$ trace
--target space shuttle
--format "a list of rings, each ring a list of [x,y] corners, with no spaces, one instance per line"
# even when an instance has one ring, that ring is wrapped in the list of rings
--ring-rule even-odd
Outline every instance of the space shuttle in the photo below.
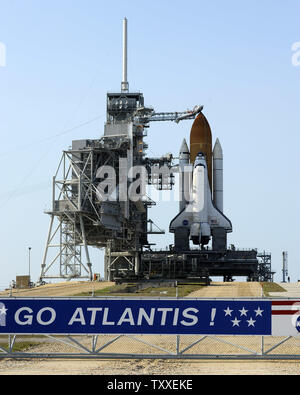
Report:
[[[189,251],[189,242],[204,248],[212,239],[212,249],[216,251],[223,251],[227,249],[227,233],[232,232],[232,226],[231,221],[223,214],[223,151],[218,138],[212,151],[212,136],[210,127],[204,115],[201,112],[197,117],[193,125],[191,132],[190,145],[191,149],[189,150],[186,140],[183,141],[180,151],[179,160],[180,188],[179,187],[180,199],[179,214],[170,222],[170,232],[175,234],[175,250],[180,251]]]

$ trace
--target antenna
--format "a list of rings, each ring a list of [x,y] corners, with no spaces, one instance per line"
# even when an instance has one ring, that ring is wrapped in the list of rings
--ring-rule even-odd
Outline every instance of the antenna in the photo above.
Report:
[[[127,18],[124,18],[123,23],[123,71],[122,76],[121,91],[124,92],[128,92],[129,90],[129,84],[127,80],[127,50],[128,46],[127,25]]]

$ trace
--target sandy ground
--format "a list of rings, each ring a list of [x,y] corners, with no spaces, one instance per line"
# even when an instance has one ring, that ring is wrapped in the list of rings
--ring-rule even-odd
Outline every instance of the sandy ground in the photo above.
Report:
[[[286,292],[282,292],[270,293],[270,296],[273,297],[282,298],[280,297],[286,298],[287,296],[290,298],[300,298],[300,283],[298,282],[296,283],[280,283],[280,286],[286,290]]]
[[[262,290],[260,284],[252,282],[247,283],[239,282],[234,282],[232,283],[212,283],[209,287],[205,287],[201,289],[190,294],[188,297],[210,298],[223,298],[252,297],[260,297],[262,294]]]
[[[87,292],[91,292],[105,288],[114,285],[114,283],[104,282],[81,282],[65,282],[54,284],[47,284],[43,286],[30,289],[26,289],[22,290],[14,289],[12,291],[12,296],[17,297],[37,297],[41,296],[46,297],[55,297],[72,296]],[[0,297],[7,297],[10,295],[10,291],[0,292]]]
[[[300,371],[300,362],[290,360],[284,361],[207,361],[203,360],[187,361],[164,360],[160,359],[152,360],[57,360],[36,359],[16,361],[4,359],[0,361],[0,375],[140,375],[213,375],[217,374],[226,375],[298,375]],[[201,297],[205,298],[216,297],[261,297],[261,286],[256,283],[236,283],[214,283],[210,286],[202,289],[189,295],[189,297]],[[70,296],[85,291],[89,291],[110,285],[109,283],[69,283],[65,284],[48,285],[40,288],[14,294],[14,296]],[[106,352],[123,352],[142,353],[149,352],[160,353],[156,349],[127,337],[123,337],[108,347]],[[195,353],[202,353],[213,350],[217,353],[230,353],[237,354],[244,351],[236,349],[231,345],[216,342],[213,338],[209,338],[195,348]],[[38,353],[57,352],[75,352],[70,346],[56,342],[54,343],[43,343],[35,347],[33,351]],[[139,338],[173,351],[176,343],[175,337],[159,337],[154,338]],[[259,350],[260,338],[248,337],[246,343],[240,345],[253,350]],[[184,347],[194,342],[195,338],[184,338],[180,347]],[[81,338],[82,345],[90,346],[91,338]],[[101,347],[102,337],[98,346]]]

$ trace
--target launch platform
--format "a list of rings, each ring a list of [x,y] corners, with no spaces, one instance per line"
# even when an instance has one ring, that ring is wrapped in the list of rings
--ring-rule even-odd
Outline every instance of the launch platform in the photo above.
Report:
[[[223,277],[224,282],[232,281],[233,277],[244,277],[249,281],[257,281],[264,280],[261,276],[261,264],[258,259],[256,250],[236,251],[238,250],[216,251],[208,250],[193,250],[177,253],[171,250],[163,251],[155,251],[143,252],[141,256],[139,273],[136,276],[133,270],[130,274],[126,264],[123,268],[120,263],[117,268],[111,268],[112,277],[119,282],[125,282],[137,280],[141,281],[166,279],[171,280],[181,280],[197,282],[205,282],[208,286],[210,277]]]

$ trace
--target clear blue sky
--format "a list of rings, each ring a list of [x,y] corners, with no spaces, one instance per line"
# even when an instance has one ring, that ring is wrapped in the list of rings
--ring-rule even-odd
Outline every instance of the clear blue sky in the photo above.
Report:
[[[130,1],[74,0],[0,0],[0,41],[6,45],[6,67],[0,67],[0,128],[1,132],[0,161],[2,170],[0,197],[1,226],[0,231],[0,288],[6,287],[15,276],[28,273],[28,247],[32,246],[32,273],[34,281],[38,278],[50,219],[43,212],[51,204],[51,182],[63,149],[67,149],[73,139],[98,138],[104,133],[106,91],[119,90],[121,79],[122,20],[125,15],[129,21],[129,80],[131,90],[138,90],[144,93],[146,104],[151,105],[158,111],[181,111],[200,103],[205,106],[204,112],[212,127],[214,141],[218,136],[223,146],[225,158],[225,214],[232,220],[234,231],[229,241],[240,248],[256,248],[272,252],[277,281],[281,281],[282,251],[289,251],[289,269],[293,282],[300,278],[300,219],[299,142],[300,68],[292,65],[292,44],[300,41],[300,4],[298,0],[210,0],[191,0],[187,2],[175,0]],[[189,138],[191,120],[178,125],[169,123],[152,125],[147,141],[150,154],[178,153],[183,137]],[[177,203],[163,203],[152,211],[152,217],[159,226],[168,230],[169,222],[177,213]],[[93,259],[94,268],[97,273],[102,267],[102,255],[94,253]],[[62,132],[99,116],[104,118],[67,133]],[[158,239],[158,247],[171,244],[172,235]]]

